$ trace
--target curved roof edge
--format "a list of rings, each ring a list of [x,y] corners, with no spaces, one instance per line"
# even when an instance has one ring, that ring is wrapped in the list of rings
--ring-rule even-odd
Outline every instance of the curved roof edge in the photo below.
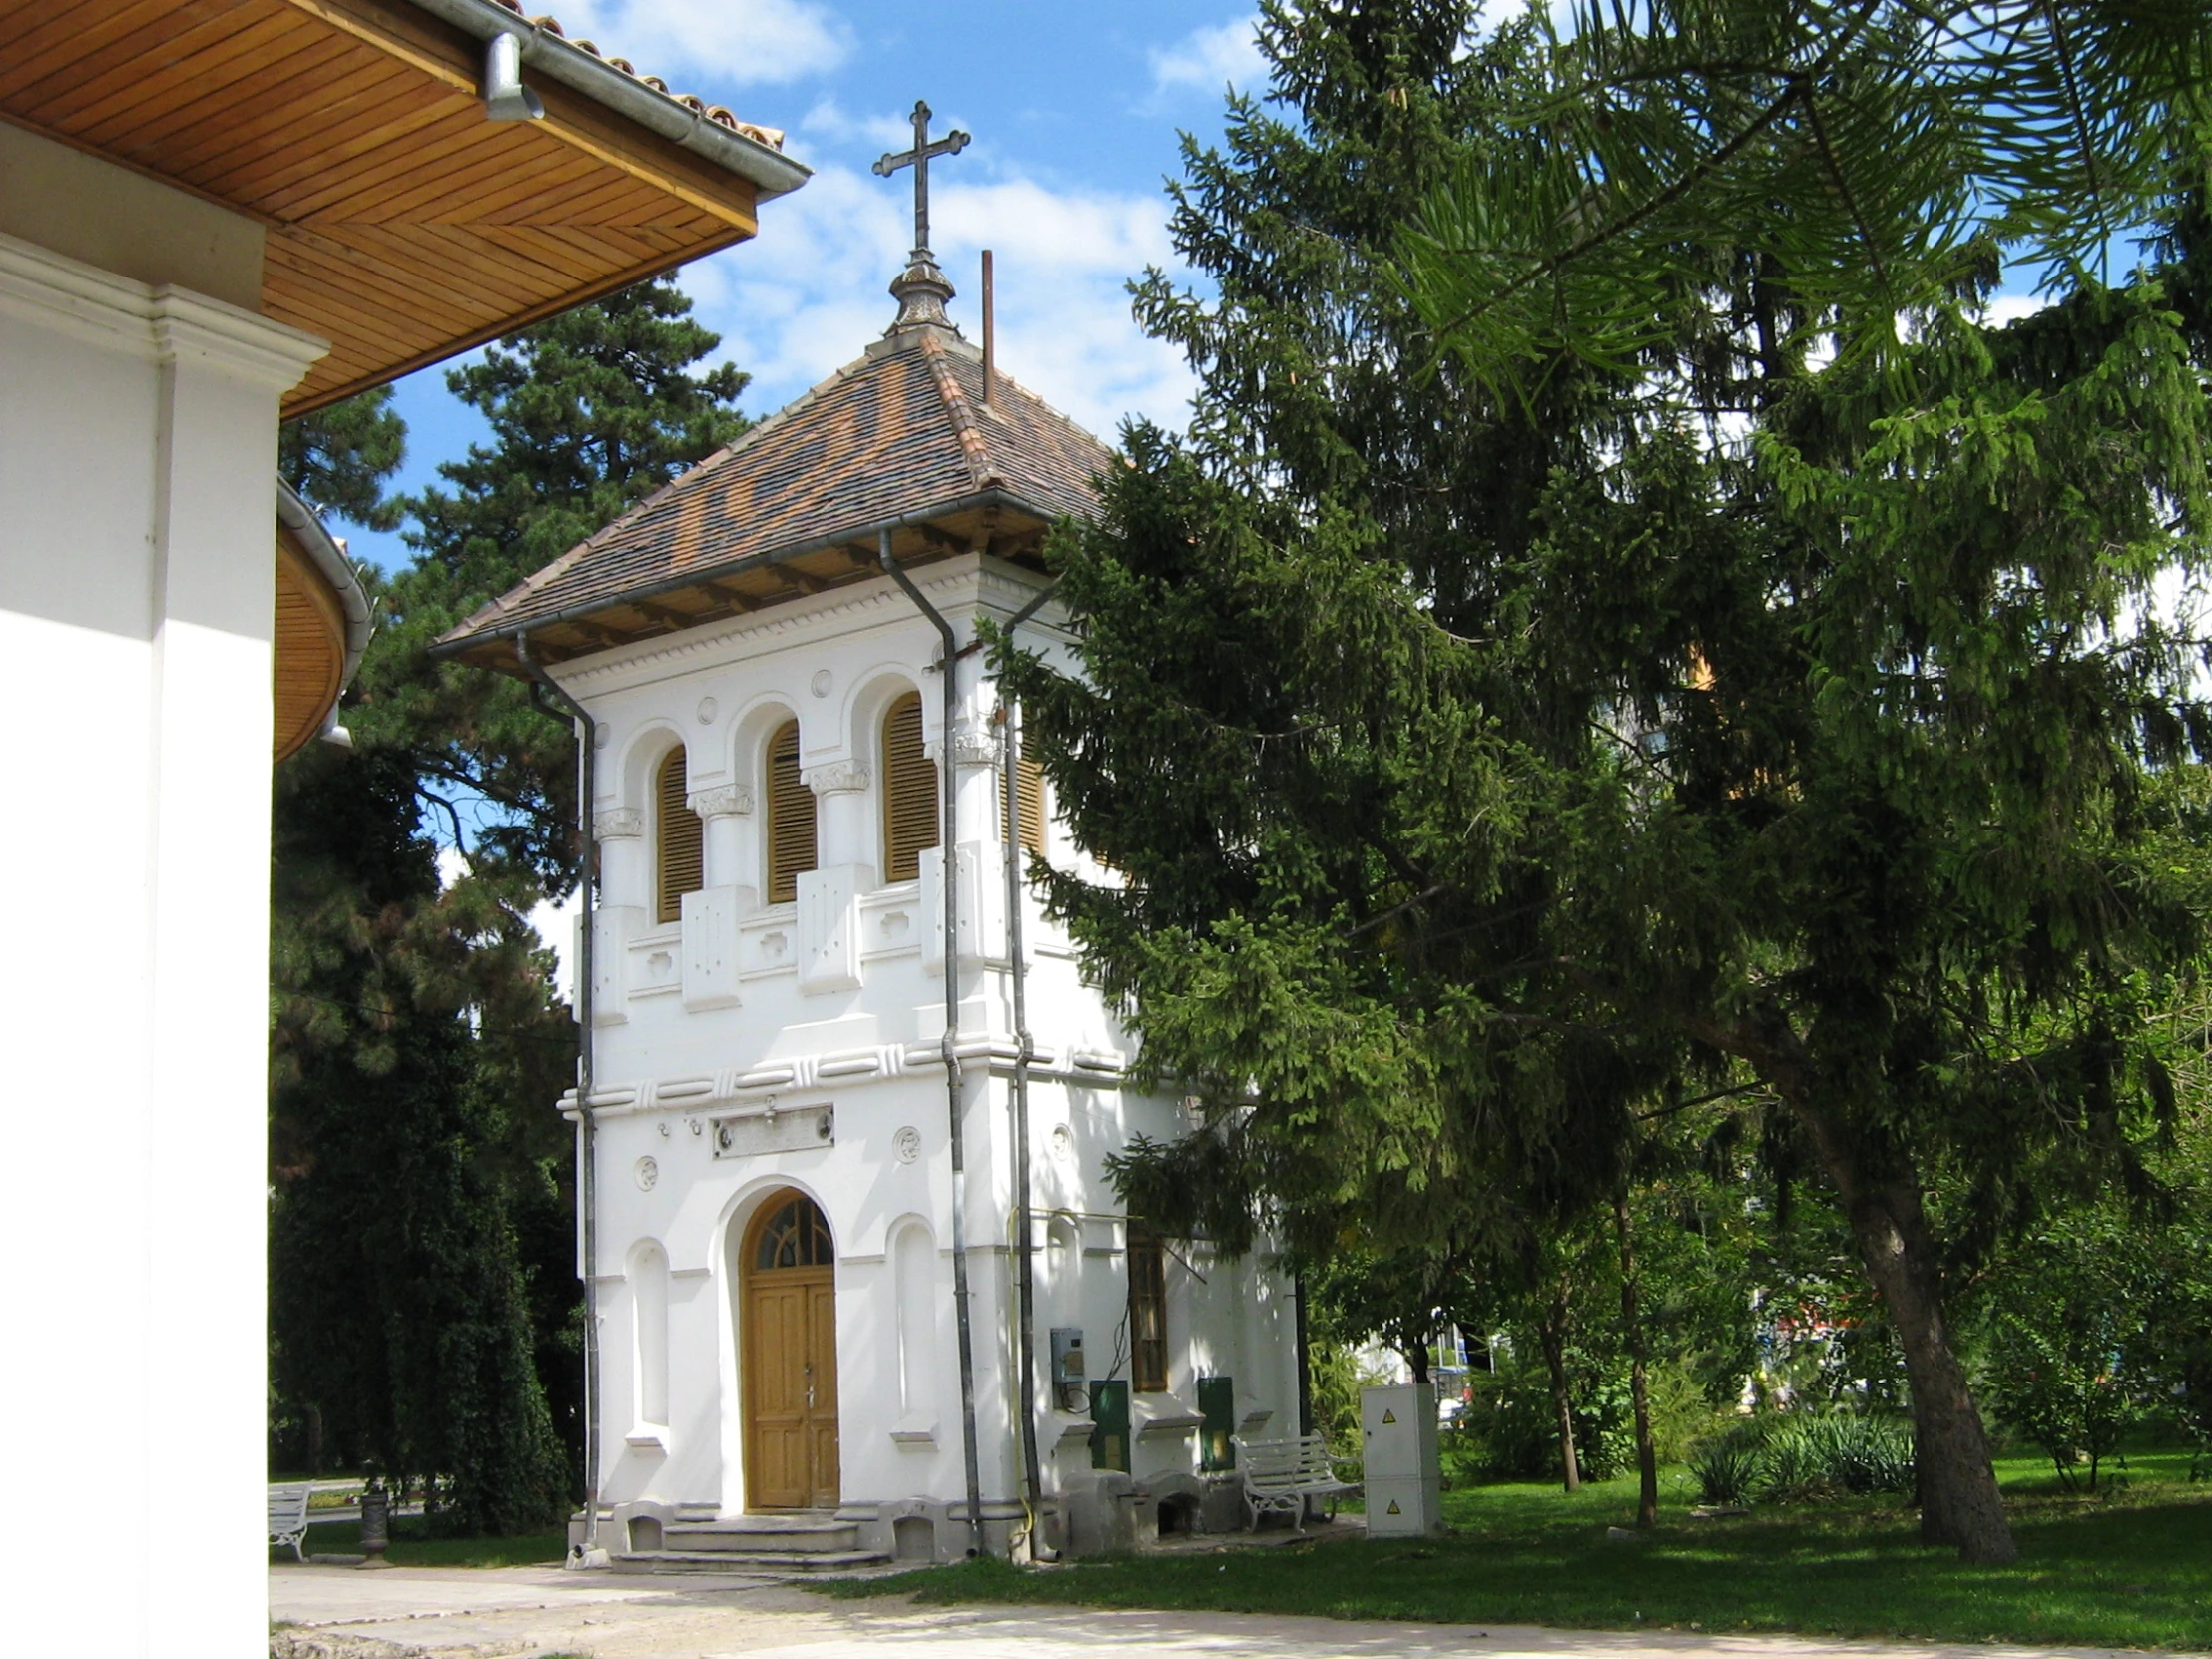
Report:
[[[317,571],[329,584],[345,615],[346,648],[339,684],[340,697],[354,675],[373,630],[372,606],[349,560],[313,510],[281,476],[277,480],[276,513],[280,522],[293,532]]]

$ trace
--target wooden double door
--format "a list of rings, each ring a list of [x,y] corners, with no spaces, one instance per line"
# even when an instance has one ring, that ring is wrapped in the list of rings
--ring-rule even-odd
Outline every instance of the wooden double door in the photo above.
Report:
[[[830,1229],[818,1206],[803,1195],[791,1191],[771,1197],[749,1231],[744,1256],[741,1336],[746,1426],[747,1506],[754,1509],[830,1508],[839,1503],[838,1432],[833,1250]]]

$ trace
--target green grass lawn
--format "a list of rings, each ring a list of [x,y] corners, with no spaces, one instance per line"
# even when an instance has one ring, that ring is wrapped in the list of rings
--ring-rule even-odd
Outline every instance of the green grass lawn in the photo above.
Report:
[[[493,1567],[558,1564],[567,1553],[566,1529],[502,1538],[447,1538],[427,1536],[418,1517],[403,1517],[390,1522],[391,1540],[384,1557],[396,1566]],[[358,1522],[313,1523],[308,1529],[304,1547],[308,1553],[356,1554],[360,1551]],[[290,1549],[271,1550],[271,1562],[293,1561]]]
[[[986,1601],[1308,1614],[1345,1618],[1804,1634],[2212,1650],[2212,1484],[2188,1484],[2186,1453],[2134,1454],[2112,1491],[2093,1498],[2061,1492],[2047,1463],[2024,1457],[1999,1461],[2021,1560],[2008,1567],[1970,1567],[1918,1541],[1917,1518],[1892,1501],[1860,1500],[1761,1509],[1745,1519],[1692,1520],[1693,1486],[1679,1469],[1663,1479],[1661,1526],[1642,1543],[1608,1542],[1606,1527],[1633,1525],[1634,1479],[1594,1485],[1571,1497],[1548,1485],[1498,1484],[1445,1494],[1448,1537],[1170,1554],[1025,1572],[993,1561],[825,1587],[837,1595],[910,1593],[927,1602]]]

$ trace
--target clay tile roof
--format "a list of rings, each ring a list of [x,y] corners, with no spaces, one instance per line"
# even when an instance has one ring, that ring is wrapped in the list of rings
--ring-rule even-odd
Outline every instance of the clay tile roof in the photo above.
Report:
[[[1105,444],[1002,375],[991,407],[983,408],[980,353],[947,328],[922,326],[895,333],[448,633],[438,650],[505,667],[512,655],[493,639],[527,627],[559,657],[793,596],[776,581],[801,583],[804,591],[876,574],[868,553],[876,529],[894,521],[919,528],[924,556],[987,543],[993,551],[1032,550],[1050,522],[1095,511],[1093,480],[1112,460]]]

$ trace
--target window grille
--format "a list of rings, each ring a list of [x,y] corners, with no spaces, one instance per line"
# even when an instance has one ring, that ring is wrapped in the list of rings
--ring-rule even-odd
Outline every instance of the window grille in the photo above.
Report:
[[[882,735],[884,878],[888,883],[917,879],[921,851],[938,845],[939,781],[936,769],[923,752],[922,705],[919,692],[908,692],[894,701],[884,717]]]
[[[796,878],[799,873],[817,867],[816,804],[813,792],[800,781],[800,735],[797,721],[790,721],[777,732],[769,747],[767,789],[768,870],[768,903],[792,902],[796,897]]]
[[[658,771],[656,793],[657,868],[657,919],[661,924],[680,920],[682,896],[703,886],[703,826],[700,817],[688,807],[688,774],[686,750],[680,745],[669,753]]]

